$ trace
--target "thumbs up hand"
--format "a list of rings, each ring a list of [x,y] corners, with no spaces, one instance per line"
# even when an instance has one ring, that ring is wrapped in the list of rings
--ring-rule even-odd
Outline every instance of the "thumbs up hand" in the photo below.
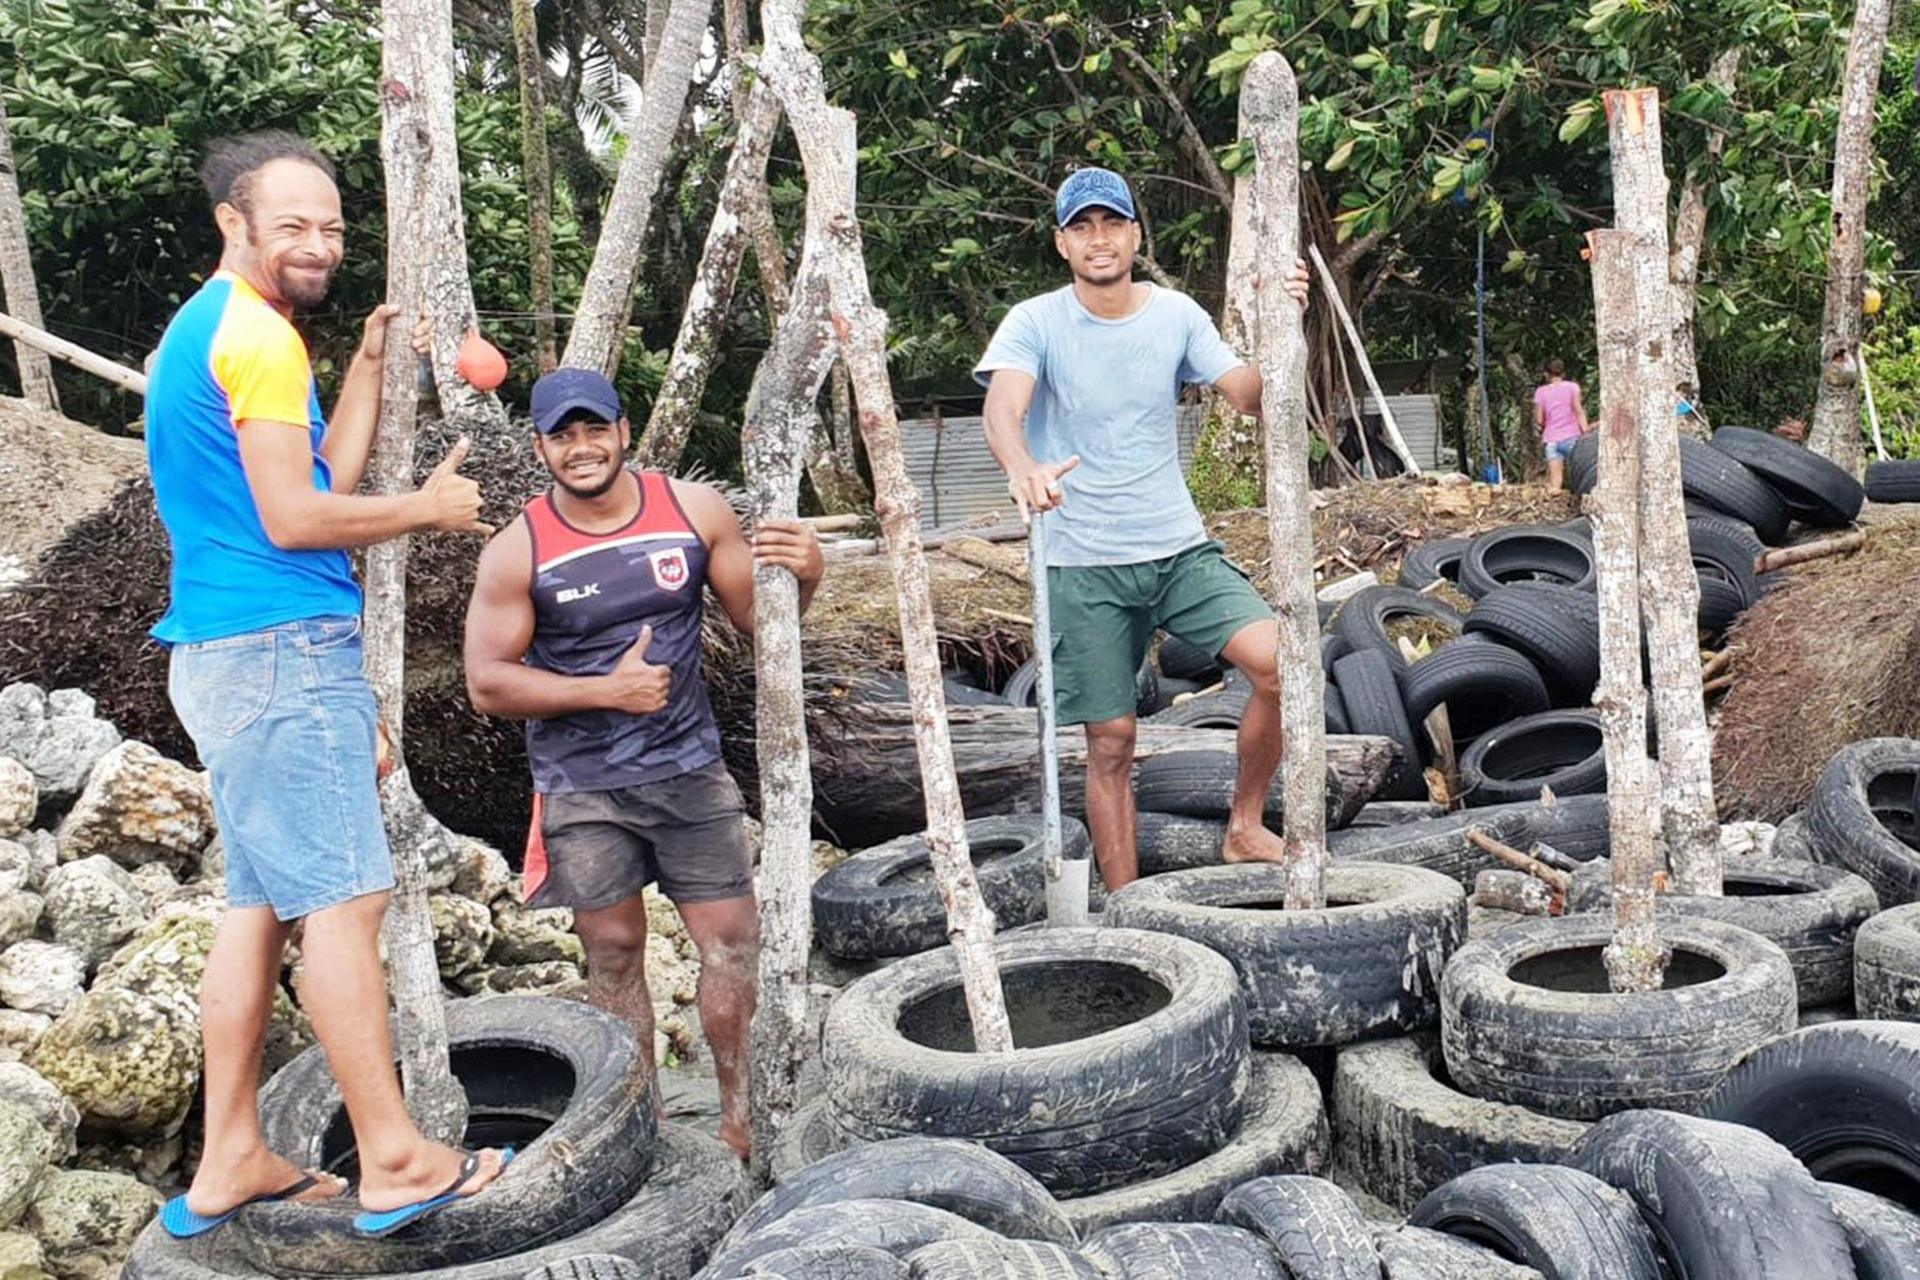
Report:
[[[671,692],[672,674],[670,667],[647,662],[647,654],[652,638],[651,625],[642,627],[636,642],[625,652],[608,677],[610,708],[638,715],[651,714],[666,707]]]
[[[491,534],[493,528],[480,520],[481,496],[477,482],[457,471],[471,451],[471,439],[462,435],[443,460],[433,468],[418,492],[426,509],[424,527],[442,530]]]

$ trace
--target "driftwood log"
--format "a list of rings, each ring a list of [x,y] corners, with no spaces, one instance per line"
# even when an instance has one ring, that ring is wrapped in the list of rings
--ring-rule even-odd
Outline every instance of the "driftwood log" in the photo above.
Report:
[[[890,833],[920,830],[925,814],[911,708],[901,703],[872,703],[849,709],[828,728],[816,721],[814,733],[831,733],[834,741],[815,741],[814,799],[824,824],[848,843],[865,844],[881,829]],[[968,817],[1041,810],[1041,775],[1036,712],[1025,707],[953,705],[946,709],[961,802]],[[1394,761],[1395,751],[1389,739],[1369,736],[1336,736],[1326,738],[1326,819],[1329,826],[1342,827],[1377,790]],[[1236,732],[1140,722],[1135,761],[1173,752],[1216,751],[1230,762],[1234,757]],[[1058,735],[1063,813],[1084,815],[1086,750],[1083,733],[1067,729]],[[1222,799],[1230,792],[1232,769],[1222,768]],[[1280,783],[1276,778],[1268,809],[1276,812]]]

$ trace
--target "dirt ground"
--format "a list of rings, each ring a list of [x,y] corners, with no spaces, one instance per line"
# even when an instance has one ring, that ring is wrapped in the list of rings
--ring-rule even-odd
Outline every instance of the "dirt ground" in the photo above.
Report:
[[[72,420],[38,410],[21,399],[0,396],[0,506],[10,517],[0,525],[0,555],[17,555],[29,565],[75,521],[100,509],[119,482],[145,472],[145,451],[138,440],[110,436]]]

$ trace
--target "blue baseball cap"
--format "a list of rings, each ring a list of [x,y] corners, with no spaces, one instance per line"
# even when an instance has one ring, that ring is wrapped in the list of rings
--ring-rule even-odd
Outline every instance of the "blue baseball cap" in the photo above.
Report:
[[[624,416],[619,395],[609,380],[597,371],[562,366],[537,379],[531,391],[530,410],[536,429],[543,433],[551,433],[571,417],[584,412],[611,424]]]
[[[1106,208],[1137,222],[1138,217],[1132,195],[1124,179],[1110,170],[1098,166],[1074,170],[1059,187],[1056,198],[1056,213],[1057,225],[1064,227],[1086,209],[1097,206]]]

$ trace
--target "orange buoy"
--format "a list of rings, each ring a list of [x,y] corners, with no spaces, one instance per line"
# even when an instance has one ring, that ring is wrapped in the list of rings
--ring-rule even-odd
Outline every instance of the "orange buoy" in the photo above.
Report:
[[[463,338],[458,351],[455,368],[461,377],[477,390],[493,391],[503,383],[508,373],[508,363],[500,351],[481,335],[477,327],[470,327]]]

